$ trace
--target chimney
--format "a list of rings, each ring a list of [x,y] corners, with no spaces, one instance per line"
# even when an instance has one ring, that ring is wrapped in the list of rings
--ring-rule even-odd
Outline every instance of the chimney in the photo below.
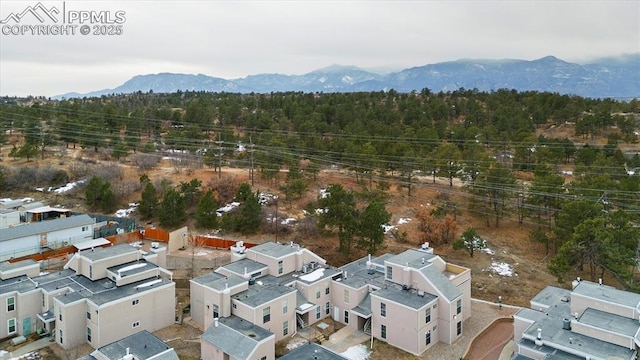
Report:
[[[348,275],[346,270],[345,272],[344,270],[344,279],[347,279],[347,275]]]
[[[600,286],[603,284],[602,279],[603,278],[599,278],[599,282],[598,280]]]
[[[215,318],[214,319],[214,327],[218,328],[217,327],[219,326],[219,322],[217,317]]]
[[[130,355],[130,349],[128,346],[126,349],[126,354],[127,356]]]
[[[425,259],[423,256],[421,259],[421,263],[424,264],[425,264]]]

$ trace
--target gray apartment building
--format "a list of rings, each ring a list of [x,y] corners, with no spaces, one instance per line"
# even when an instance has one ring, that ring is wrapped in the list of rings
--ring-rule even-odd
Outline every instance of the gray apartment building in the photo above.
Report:
[[[232,247],[234,262],[221,267],[210,273],[191,280],[191,305],[192,319],[206,330],[202,343],[202,359],[217,359],[224,354],[240,359],[263,359],[255,356],[239,356],[224,352],[229,348],[219,334],[221,329],[232,328],[239,323],[258,327],[271,333],[275,342],[291,337],[298,329],[328,318],[355,328],[415,355],[421,355],[437,342],[452,343],[463,334],[463,321],[470,317],[470,269],[447,263],[427,246],[408,250],[400,254],[388,254],[378,257],[369,256],[338,268],[327,265],[326,261],[309,250],[292,243],[283,244],[270,242],[248,249]],[[268,353],[264,359],[273,359],[273,353]],[[213,323],[217,329],[211,329]]]
[[[577,279],[573,281],[571,290],[549,286],[544,289],[530,301],[530,308],[523,308],[514,315],[514,339],[515,343],[514,360],[545,360],[554,359],[629,360],[636,359],[640,342],[640,294],[620,290],[601,284]]]

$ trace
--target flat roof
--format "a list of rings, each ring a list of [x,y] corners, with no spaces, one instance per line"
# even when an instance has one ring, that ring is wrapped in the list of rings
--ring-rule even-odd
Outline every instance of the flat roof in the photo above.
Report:
[[[260,342],[271,337],[276,337],[273,333],[232,314],[231,316],[219,319],[216,327],[215,323],[208,327],[205,332],[201,335],[201,339],[208,342],[229,356],[234,359],[247,359],[253,352]]]
[[[634,337],[640,328],[640,323],[635,319],[614,314],[591,308],[587,308],[579,318],[579,322],[591,326],[627,336]]]
[[[422,292],[423,295],[418,295],[418,291],[397,289],[395,288],[383,288],[370,293],[372,297],[378,297],[382,299],[386,299],[409,307],[417,310],[422,308],[438,298],[434,295]]]
[[[311,284],[320,280],[332,277],[341,273],[343,271],[338,268],[325,265],[319,265],[319,267],[306,273],[299,272],[295,272],[292,276],[295,280],[300,281],[306,284]]]
[[[284,244],[273,242],[267,242],[247,249],[247,251],[255,252],[271,257],[276,258],[280,258],[293,253],[297,252],[299,245],[295,244],[288,243]]]
[[[386,261],[393,264],[403,266],[408,266],[413,268],[420,269],[428,265],[430,260],[438,256],[422,250],[414,249],[409,249],[394,256],[387,258]]]
[[[108,240],[104,238],[98,238],[90,240],[81,242],[79,242],[74,244],[74,247],[79,250],[85,250],[90,249],[96,247],[101,247],[105,245],[111,244],[112,243]]]
[[[174,349],[168,345],[163,341],[146,330],[142,330],[134,334],[99,348],[92,353],[92,356],[97,357],[94,353],[98,352],[102,354],[109,360],[116,360],[123,359],[127,353],[133,355],[135,359],[142,360],[153,358],[161,354],[166,353],[162,358],[165,360],[173,359],[178,360],[178,356]]]
[[[70,209],[52,207],[50,206],[38,206],[40,207],[26,209],[26,212],[31,213],[37,213],[56,212],[70,212]]]
[[[10,262],[6,261],[0,262],[0,272],[6,272],[25,267],[26,266],[31,266],[39,264],[35,260],[31,259],[26,259],[20,261],[14,262]]]
[[[247,283],[247,280],[237,276],[229,276],[229,277],[213,272],[205,274],[191,280],[192,281],[199,284],[217,291],[221,291],[228,287],[230,288],[238,285],[242,283]]]
[[[245,259],[238,260],[222,266],[220,267],[237,274],[242,277],[245,274],[250,274],[254,272],[259,270],[263,270],[268,268],[268,266],[262,263],[249,259],[245,258]]]
[[[78,254],[94,262],[97,261],[113,257],[131,253],[139,252],[140,250],[128,244],[120,244],[116,245],[107,247],[101,247],[80,251]]]
[[[280,283],[279,279],[268,274],[267,276],[257,279],[254,285],[249,285],[248,289],[233,295],[232,298],[241,302],[253,308],[258,307],[282,296],[297,291],[297,288],[285,286]]]
[[[0,233],[0,241],[5,241],[34,235],[46,232],[50,232],[60,230],[94,224],[96,220],[85,214],[61,218],[59,218],[37,222],[27,224],[3,229]]]
[[[571,291],[566,289],[560,288],[553,286],[547,286],[533,297],[530,301],[531,304],[536,303],[541,304],[544,306],[549,307],[562,301],[566,302],[570,300]]]
[[[640,301],[640,294],[630,292],[616,289],[612,287],[583,280],[579,282],[573,290],[572,294],[577,294],[585,297],[629,307],[636,309]]]
[[[157,269],[158,267],[155,263],[148,262],[144,259],[139,259],[141,260],[137,260],[121,264],[107,268],[107,270],[121,275],[122,276],[130,276],[135,274]]]
[[[524,331],[523,334],[529,340],[534,340],[537,336],[537,328],[542,329],[542,339],[544,344],[554,349],[560,347],[581,353],[589,354],[595,357],[605,358],[618,356],[622,359],[629,359],[634,351],[626,347],[617,345],[595,338],[579,334],[569,330],[563,329],[563,319],[571,317],[571,310],[569,302],[558,301],[545,312],[546,316],[541,317]]]
[[[385,284],[385,274],[375,271],[370,272],[367,267],[368,256],[345,265],[339,268],[342,270],[342,277],[338,281],[352,288],[359,289],[370,284],[379,287],[383,287]],[[374,261],[372,258],[372,264]]]

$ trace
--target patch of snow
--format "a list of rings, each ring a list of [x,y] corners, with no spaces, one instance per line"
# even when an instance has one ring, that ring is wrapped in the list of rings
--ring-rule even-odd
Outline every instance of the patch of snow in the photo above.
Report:
[[[175,161],[179,162],[183,160],[182,159],[177,157],[172,157],[164,156],[166,157],[162,157],[162,160],[168,160]]]
[[[508,263],[498,262],[492,262],[491,266],[491,270],[501,276],[505,276],[510,277],[514,275],[514,273],[512,268]]]
[[[410,218],[400,218],[398,222],[398,225],[400,225],[411,222],[412,219]]]
[[[71,190],[81,184],[85,183],[85,180],[80,180],[76,182],[71,182],[61,187],[51,190],[51,188],[49,188],[50,190],[48,191],[53,191],[54,193],[59,194],[65,193]]]
[[[286,346],[287,350],[293,350],[307,343],[307,340],[303,339],[298,339],[297,341],[293,341],[287,344]]]
[[[483,249],[482,250],[482,251],[490,255],[494,255],[495,253],[496,252],[489,248],[485,248]]]
[[[8,351],[4,350],[0,350],[0,357],[1,357],[9,353]]]
[[[317,269],[312,272],[311,273],[300,276],[299,279],[304,281],[311,282],[315,281],[321,278],[324,274],[324,268],[319,268],[321,269]]]
[[[371,353],[369,349],[363,344],[359,344],[348,348],[349,349],[339,354],[350,360],[368,360]]]
[[[275,200],[278,199],[278,196],[268,193],[260,193],[259,196],[259,203],[264,206],[268,204],[271,200]]]
[[[285,218],[287,219],[283,219],[281,222],[282,225],[292,225],[298,220],[294,218]]]
[[[302,312],[303,311],[315,306],[315,305],[310,303],[306,303],[299,306],[299,308]]]
[[[319,78],[318,80],[319,82],[324,83],[327,79],[327,78],[323,76],[324,77]]]
[[[48,275],[50,273],[48,272],[40,272],[39,275],[40,276]]]
[[[35,190],[36,191],[40,192],[44,192],[44,188],[40,187],[36,187]]]
[[[205,256],[209,254],[211,252],[205,251],[200,251],[196,253],[195,252],[194,256]]]
[[[322,188],[319,190],[319,194],[320,198],[325,198],[330,194],[328,193],[326,188]]]
[[[130,203],[128,204],[130,207],[126,209],[120,209],[115,212],[115,216],[119,218],[124,218],[128,217],[128,215],[136,211],[138,204],[139,203]]]
[[[392,225],[384,224],[380,226],[383,228],[383,232],[386,234],[391,231],[396,229],[396,226]]]
[[[345,83],[350,84],[350,85],[355,83],[354,79],[351,77],[347,75],[346,75],[341,78],[341,81]]]
[[[218,209],[217,210],[217,216],[221,217],[225,213],[229,212],[240,205],[240,203],[238,202],[232,202]]]
[[[573,175],[573,172],[570,170],[562,170],[561,173],[562,175],[566,175],[571,176]]]

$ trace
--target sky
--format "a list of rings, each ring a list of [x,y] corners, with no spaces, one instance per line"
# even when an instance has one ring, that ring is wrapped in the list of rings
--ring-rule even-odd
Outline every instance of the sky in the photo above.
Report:
[[[261,73],[302,74],[334,64],[353,65],[369,70],[386,71],[466,58],[534,60],[549,55],[573,62],[584,63],[597,58],[640,52],[640,0],[590,0],[538,1],[518,0],[488,1],[484,0],[340,1],[311,0],[261,1],[228,0],[224,1],[39,1],[43,6],[31,12],[25,10],[37,8],[38,1],[1,0],[0,5],[0,96],[53,96],[71,92],[84,93],[118,86],[136,75],[163,72],[201,74],[230,79]],[[49,31],[47,36],[36,31]]]

